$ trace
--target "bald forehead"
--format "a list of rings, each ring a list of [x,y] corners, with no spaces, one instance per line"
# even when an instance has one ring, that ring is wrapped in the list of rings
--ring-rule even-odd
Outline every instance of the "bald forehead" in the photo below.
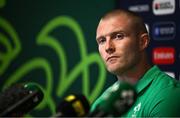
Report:
[[[110,24],[108,25],[112,25],[118,28],[119,24],[118,26],[119,23],[121,27],[123,25],[128,25],[128,27],[131,27],[131,18],[129,18],[124,14],[117,14],[119,15],[114,15],[111,17],[102,18],[99,23],[97,29],[98,30],[100,26],[101,28],[102,24],[104,27],[104,23],[106,25]]]
[[[128,20],[133,23],[131,24],[134,25],[136,28],[136,25],[142,25],[140,26],[144,25],[143,19],[136,13],[128,10],[120,9],[115,9],[117,10],[113,10],[105,14],[101,19],[102,20],[104,20],[112,18],[117,18],[115,17],[120,18],[125,18],[123,19]]]
[[[130,27],[133,28],[135,23],[138,19],[137,19],[135,14],[132,13],[132,15],[130,11],[122,10],[114,10],[108,13],[102,17],[99,23],[99,26],[102,22],[106,21],[115,20],[120,22],[120,23],[124,22],[125,23]]]
[[[103,16],[101,20],[105,19],[103,20],[108,19],[114,17],[121,17],[119,16],[124,17],[128,18],[133,19],[137,17],[137,16],[138,15],[133,12],[125,10],[114,10],[110,12],[109,12]]]
[[[98,25],[97,30],[100,28],[100,29],[104,30],[104,26],[109,25],[111,25],[117,28],[119,28],[119,26],[125,26],[130,28],[131,30],[132,28],[132,24],[133,26],[132,22],[131,24],[132,18],[130,18],[125,14],[115,14],[117,15],[113,14],[114,15],[110,14],[110,16],[105,17],[101,19]],[[103,28],[100,27],[103,26]]]
[[[114,10],[107,13],[102,17],[100,22],[105,21],[103,20],[108,20],[113,18],[118,19],[122,19],[128,21],[129,27],[133,28],[131,29],[136,29],[136,33],[140,33],[139,32],[143,33],[147,33],[147,29],[145,27],[143,19],[136,13],[134,12],[122,9],[116,9],[118,10]]]

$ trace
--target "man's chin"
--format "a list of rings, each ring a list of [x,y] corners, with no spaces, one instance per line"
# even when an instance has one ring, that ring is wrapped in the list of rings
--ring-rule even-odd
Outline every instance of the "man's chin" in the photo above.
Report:
[[[109,72],[113,74],[118,75],[123,72],[119,71],[121,70],[115,69],[108,69]]]
[[[110,67],[106,69],[111,73],[116,75],[120,75],[124,73],[126,69],[127,68],[120,67],[116,68],[114,67]]]

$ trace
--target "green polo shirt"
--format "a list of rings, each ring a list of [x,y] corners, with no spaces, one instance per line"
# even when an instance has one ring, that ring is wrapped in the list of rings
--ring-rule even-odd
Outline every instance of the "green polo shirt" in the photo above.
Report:
[[[165,117],[180,116],[180,83],[176,80],[173,78],[172,78],[160,70],[157,66],[154,66],[148,70],[144,75],[137,83],[135,86],[137,93],[138,94],[137,99],[133,106],[130,108],[128,112],[127,112],[122,116],[127,117]],[[117,82],[114,84],[105,91],[93,104],[91,108],[91,110],[92,112],[101,101],[101,97],[108,93],[112,86],[116,84]]]

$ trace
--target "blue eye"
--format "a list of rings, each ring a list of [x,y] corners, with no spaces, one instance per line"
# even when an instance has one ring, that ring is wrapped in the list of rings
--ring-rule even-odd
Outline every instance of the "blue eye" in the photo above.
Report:
[[[115,33],[114,39],[123,39],[125,35],[122,33],[117,33],[116,35]]]

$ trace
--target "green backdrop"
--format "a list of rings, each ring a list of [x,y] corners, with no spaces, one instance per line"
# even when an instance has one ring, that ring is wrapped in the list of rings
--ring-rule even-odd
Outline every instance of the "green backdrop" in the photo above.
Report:
[[[41,104],[28,114],[28,116],[50,116],[55,114],[55,109],[64,97],[72,93],[81,93],[85,95],[91,104],[101,93],[101,92],[116,80],[114,77],[107,72],[100,57],[99,56],[95,39],[96,27],[100,17],[107,11],[114,8],[114,0],[91,0],[87,1],[83,0],[0,0],[0,85],[1,91],[14,83],[29,82],[36,82],[41,86],[44,92],[45,96]]]

